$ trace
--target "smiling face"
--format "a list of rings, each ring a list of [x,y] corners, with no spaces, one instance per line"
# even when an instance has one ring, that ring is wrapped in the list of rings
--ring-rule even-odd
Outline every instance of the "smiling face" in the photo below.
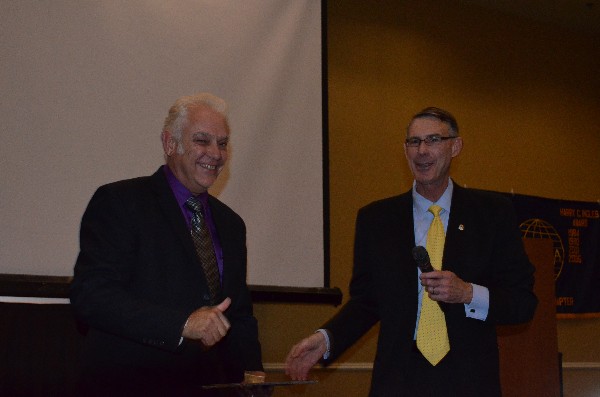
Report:
[[[450,166],[452,159],[458,155],[462,148],[462,140],[459,136],[454,139],[445,140],[429,146],[422,142],[416,147],[407,147],[405,144],[405,154],[410,168],[415,178],[417,192],[429,200],[434,202],[438,200],[446,189],[450,172]],[[449,125],[433,117],[418,118],[413,120],[408,129],[407,138],[416,137],[420,139],[424,139],[428,136],[438,135],[444,137],[450,136]]]
[[[164,131],[162,136],[163,146],[167,159],[167,164],[178,180],[191,192],[196,195],[205,192],[213,185],[227,160],[227,147],[229,139],[229,127],[224,116],[206,105],[198,105],[189,108],[187,120],[182,130],[181,141],[177,142],[171,131]]]

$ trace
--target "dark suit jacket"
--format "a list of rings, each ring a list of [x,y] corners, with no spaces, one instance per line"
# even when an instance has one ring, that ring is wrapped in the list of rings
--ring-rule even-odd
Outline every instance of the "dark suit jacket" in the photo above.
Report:
[[[532,291],[534,270],[525,253],[512,205],[505,197],[489,192],[462,188],[455,183],[443,257],[443,269],[452,271],[463,280],[487,287],[490,293],[489,315],[485,321],[466,318],[464,304],[442,304],[446,318],[452,356],[458,372],[463,375],[460,380],[463,392],[461,396],[495,396],[500,394],[498,352],[495,325],[528,322],[532,317],[538,301]],[[333,319],[323,326],[332,336],[332,354],[328,361],[335,359],[369,329],[379,321],[380,328],[370,396],[401,396],[415,329],[418,301],[417,268],[410,252],[414,246],[413,205],[412,195],[410,191],[402,195],[375,202],[361,209],[357,216],[353,275],[350,287],[350,299]]]
[[[70,297],[77,316],[89,329],[82,357],[83,381],[90,384],[100,379],[100,388],[114,383],[122,390],[122,384],[149,385],[145,390],[161,396],[163,387],[179,394],[200,384],[241,381],[244,370],[262,370],[261,357],[256,320],[253,316],[250,294],[246,282],[246,231],[244,222],[235,212],[214,197],[209,196],[209,203],[223,251],[222,297],[231,297],[232,303],[226,314],[232,326],[228,334],[218,345],[206,350],[198,342],[185,341],[180,345],[182,329],[188,316],[196,309],[208,305],[209,297],[207,284],[185,221],[163,172],[160,168],[154,175],[112,183],[99,188],[92,198],[83,216],[80,233],[81,249],[76,262]],[[173,389],[178,384],[181,390]]]

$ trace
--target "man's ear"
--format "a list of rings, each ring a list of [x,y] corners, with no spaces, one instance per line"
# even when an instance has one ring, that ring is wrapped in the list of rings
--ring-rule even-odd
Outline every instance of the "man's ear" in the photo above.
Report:
[[[461,137],[460,136],[455,139],[453,139],[452,148],[452,157],[455,157],[459,155],[461,151],[463,146],[463,142]]]
[[[161,137],[164,153],[168,156],[172,155],[175,152],[177,144],[171,132],[167,130],[166,130],[162,132]]]

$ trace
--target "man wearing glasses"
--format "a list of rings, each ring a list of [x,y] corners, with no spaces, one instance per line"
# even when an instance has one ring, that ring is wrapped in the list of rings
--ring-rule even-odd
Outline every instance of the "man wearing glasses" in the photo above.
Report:
[[[306,379],[310,368],[320,360],[326,365],[334,360],[378,322],[380,326],[377,351],[372,376],[370,396],[500,396],[499,361],[495,325],[528,322],[533,316],[538,301],[533,292],[534,270],[525,253],[512,204],[501,195],[479,190],[462,188],[450,179],[450,166],[453,158],[460,154],[463,144],[455,118],[445,110],[429,107],[414,115],[406,131],[405,154],[414,177],[413,188],[404,194],[372,203],[359,210],[356,225],[354,266],[350,289],[350,299],[337,314],[312,335],[302,340],[291,349],[286,362],[287,372],[293,379]],[[422,273],[416,265],[411,249],[416,246],[427,247],[434,270]]]

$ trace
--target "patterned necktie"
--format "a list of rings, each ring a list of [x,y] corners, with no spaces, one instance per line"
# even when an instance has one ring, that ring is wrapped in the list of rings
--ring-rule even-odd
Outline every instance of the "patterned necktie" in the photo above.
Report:
[[[204,218],[203,205],[196,197],[192,196],[186,202],[186,206],[194,212],[191,221],[191,235],[206,278],[209,289],[212,304],[215,304],[220,290],[220,275],[216,258],[210,232]]]
[[[433,365],[437,365],[450,349],[444,313],[437,302],[430,299],[427,293],[423,293],[422,303],[417,335],[417,346],[425,358]],[[428,210],[435,215],[427,234],[427,248],[432,266],[437,270],[441,269],[445,238],[443,224],[439,215],[442,208],[436,205],[432,205]]]

